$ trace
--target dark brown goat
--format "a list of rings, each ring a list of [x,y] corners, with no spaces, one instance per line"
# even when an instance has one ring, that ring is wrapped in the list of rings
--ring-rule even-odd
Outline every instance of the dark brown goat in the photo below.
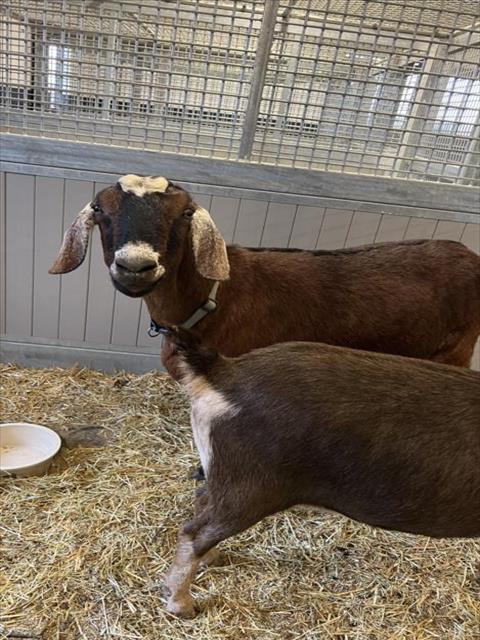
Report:
[[[90,229],[99,224],[105,259],[115,288],[130,296],[144,296],[151,316],[159,325],[184,323],[210,296],[213,281],[220,282],[218,293],[218,310],[201,321],[197,328],[206,343],[227,355],[235,356],[255,348],[289,340],[314,341],[433,360],[468,367],[480,329],[480,257],[458,242],[425,240],[383,244],[333,251],[252,250],[233,246],[227,247],[207,211],[196,206],[187,192],[163,178],[128,175],[121,178],[117,185],[104,189],[84,208],[66,234],[62,248],[51,273],[64,273],[78,267],[85,255]]]
[[[208,480],[198,495],[195,518],[180,529],[176,558],[167,576],[168,611],[181,616],[193,616],[196,608],[188,589],[200,562],[208,563],[209,553],[218,543],[246,529],[267,516],[299,504],[316,505],[373,526],[436,537],[480,536],[480,373],[414,359],[303,342],[278,344],[229,359],[199,344],[190,332],[168,329],[162,359],[169,373],[185,387],[192,403],[192,430]]]

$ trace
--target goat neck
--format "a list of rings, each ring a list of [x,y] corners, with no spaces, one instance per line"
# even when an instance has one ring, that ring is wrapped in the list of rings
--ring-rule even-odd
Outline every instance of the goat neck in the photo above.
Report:
[[[190,245],[185,251],[178,267],[174,272],[161,279],[153,291],[143,296],[151,317],[159,324],[168,324],[181,325],[207,299],[212,287],[212,281],[201,276],[196,268]]]

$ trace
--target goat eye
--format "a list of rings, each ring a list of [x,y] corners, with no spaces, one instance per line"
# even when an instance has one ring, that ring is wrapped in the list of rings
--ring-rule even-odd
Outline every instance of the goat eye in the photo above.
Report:
[[[183,212],[183,216],[186,218],[191,218],[193,216],[194,212],[194,210],[192,209],[187,209]]]
[[[91,205],[93,212],[97,213],[101,212],[101,209],[99,205],[98,204],[95,204]]]

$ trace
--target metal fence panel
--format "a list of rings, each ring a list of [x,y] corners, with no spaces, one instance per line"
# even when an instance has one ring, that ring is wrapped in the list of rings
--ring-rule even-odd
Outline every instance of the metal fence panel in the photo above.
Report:
[[[124,1],[120,2],[11,0],[0,9],[0,80],[1,126],[5,132],[215,158],[347,173],[472,185],[479,184],[480,82],[478,39],[479,7],[476,0],[310,0],[252,0],[238,3],[231,0]]]

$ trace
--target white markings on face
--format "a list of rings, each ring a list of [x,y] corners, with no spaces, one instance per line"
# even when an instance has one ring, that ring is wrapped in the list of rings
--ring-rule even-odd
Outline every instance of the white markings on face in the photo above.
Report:
[[[160,192],[164,193],[168,186],[168,180],[163,177],[141,176],[133,174],[128,174],[119,178],[118,182],[123,191],[127,193],[132,193],[137,196],[141,197],[148,193]]]
[[[115,278],[119,273],[116,264],[117,260],[123,261],[128,264],[130,271],[129,275],[134,274],[137,269],[139,270],[144,266],[147,261],[153,261],[158,265],[150,271],[148,271],[148,275],[152,280],[161,276],[165,273],[165,267],[159,264],[159,254],[150,244],[143,242],[128,242],[115,252],[114,260],[110,267],[110,273]],[[139,275],[145,275],[140,271]]]
[[[191,422],[194,441],[199,454],[206,478],[211,462],[212,452],[211,439],[210,435],[211,431],[212,421],[217,418],[233,416],[237,414],[239,410],[236,406],[226,400],[224,396],[218,391],[213,388],[204,377],[187,374],[182,381],[185,386],[191,402]]]

